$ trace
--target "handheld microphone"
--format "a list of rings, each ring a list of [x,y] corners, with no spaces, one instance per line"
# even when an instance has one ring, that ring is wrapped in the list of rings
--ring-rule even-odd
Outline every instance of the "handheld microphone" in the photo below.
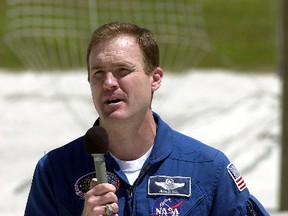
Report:
[[[85,135],[85,141],[86,153],[92,155],[94,160],[94,164],[96,172],[97,182],[100,183],[106,183],[108,182],[106,170],[106,166],[105,161],[104,154],[108,152],[109,144],[108,134],[104,128],[100,126],[94,126],[88,130]]]

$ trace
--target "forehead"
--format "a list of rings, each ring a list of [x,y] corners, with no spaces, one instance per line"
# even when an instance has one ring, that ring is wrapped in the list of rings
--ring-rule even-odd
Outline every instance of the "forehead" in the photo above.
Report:
[[[98,43],[93,46],[91,51],[93,51],[95,55],[97,52],[102,53],[100,52],[115,50],[113,51],[121,50],[125,50],[129,49],[140,50],[135,38],[131,36],[127,35],[119,35],[119,36],[109,39],[107,39],[103,41]]]
[[[90,63],[97,61],[99,64],[99,61],[105,60],[109,61],[114,60],[119,60],[123,59],[128,60],[133,60],[133,59],[137,61],[142,60],[142,53],[138,44],[137,43],[135,38],[131,36],[126,35],[122,35],[120,36],[106,40],[97,44],[92,47],[89,58]]]

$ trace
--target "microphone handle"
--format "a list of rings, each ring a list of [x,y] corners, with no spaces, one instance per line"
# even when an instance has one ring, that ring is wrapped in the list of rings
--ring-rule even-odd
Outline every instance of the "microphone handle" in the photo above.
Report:
[[[105,161],[104,154],[92,154],[94,161],[94,166],[95,166],[97,182],[100,183],[108,183],[108,181],[106,169],[106,165]]]

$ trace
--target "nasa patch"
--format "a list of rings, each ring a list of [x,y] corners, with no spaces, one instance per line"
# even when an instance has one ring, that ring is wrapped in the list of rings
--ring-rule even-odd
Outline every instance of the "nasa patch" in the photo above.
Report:
[[[180,206],[182,205],[183,201],[183,200],[179,202],[175,199],[171,198],[159,197],[155,202],[152,209],[152,213],[151,216],[176,216],[180,215]]]
[[[90,187],[90,183],[93,178],[96,178],[96,172],[91,172],[79,178],[74,185],[74,188],[76,195],[82,199],[85,199],[85,194],[89,191]],[[116,175],[114,173],[110,172],[107,171],[108,182],[116,187],[116,191],[118,190],[120,185],[120,181]]]

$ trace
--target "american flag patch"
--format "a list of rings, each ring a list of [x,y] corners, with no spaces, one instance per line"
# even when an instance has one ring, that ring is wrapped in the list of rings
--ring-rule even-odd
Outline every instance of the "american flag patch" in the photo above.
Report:
[[[233,164],[234,163],[230,163],[227,167],[227,170],[230,175],[234,181],[236,185],[239,190],[239,191],[243,191],[246,187],[246,184],[243,177],[240,174],[236,168]]]

